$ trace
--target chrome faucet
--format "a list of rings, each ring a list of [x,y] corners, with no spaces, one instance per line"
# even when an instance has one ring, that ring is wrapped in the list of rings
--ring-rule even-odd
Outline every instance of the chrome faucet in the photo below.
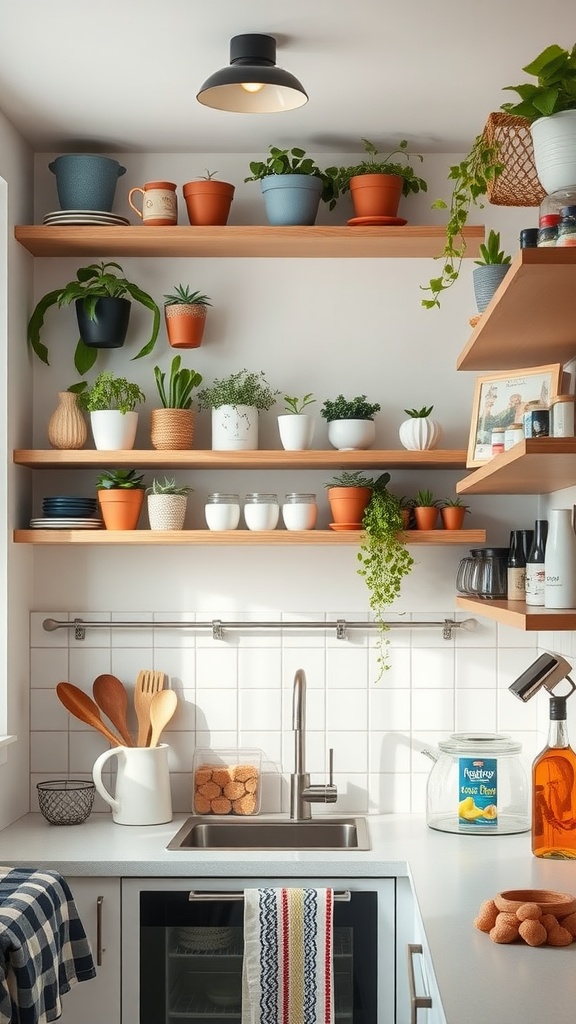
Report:
[[[301,668],[295,672],[293,694],[293,728],[295,735],[295,747],[294,770],[291,776],[290,803],[290,819],[295,820],[308,820],[312,817],[310,804],[315,802],[324,803],[334,803],[337,799],[337,789],[333,782],[333,749],[329,750],[329,783],[325,785],[310,785],[310,778],[305,768],[306,675]]]

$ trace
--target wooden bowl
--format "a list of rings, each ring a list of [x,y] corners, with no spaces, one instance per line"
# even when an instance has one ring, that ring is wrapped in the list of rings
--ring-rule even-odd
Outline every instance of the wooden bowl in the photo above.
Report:
[[[532,889],[524,890],[510,890],[499,893],[494,898],[494,902],[500,912],[516,913],[519,907],[526,903],[536,903],[544,913],[551,913],[557,918],[562,918],[576,911],[576,898],[569,894],[555,891]]]

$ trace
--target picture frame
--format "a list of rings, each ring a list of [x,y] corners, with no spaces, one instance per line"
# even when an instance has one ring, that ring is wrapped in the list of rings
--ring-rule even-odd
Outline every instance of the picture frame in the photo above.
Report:
[[[561,392],[563,368],[560,363],[500,372],[476,378],[466,465],[470,469],[481,466],[492,458],[491,433],[494,426],[506,426],[513,422],[523,422],[523,410],[528,402],[541,400],[548,404],[550,399]]]

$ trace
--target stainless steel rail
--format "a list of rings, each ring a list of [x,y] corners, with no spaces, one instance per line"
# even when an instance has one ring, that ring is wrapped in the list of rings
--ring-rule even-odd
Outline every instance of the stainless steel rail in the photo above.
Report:
[[[218,892],[220,891],[197,891],[191,890],[188,897],[189,902],[195,901],[202,902],[210,902],[223,900],[226,901],[244,901],[244,891]],[[334,890],[333,897],[335,901],[340,901],[351,902],[351,890]]]
[[[48,618],[43,621],[43,628],[46,632],[61,629],[73,629],[77,641],[85,640],[85,629],[174,629],[211,630],[213,640],[224,640],[226,631],[275,630],[335,630],[337,639],[345,640],[350,630],[380,630],[380,625],[376,622],[339,619],[320,622],[248,621],[225,621],[218,619],[203,622],[195,621],[94,621],[77,618],[65,621]],[[439,621],[387,622],[387,629],[408,629],[441,628],[443,639],[451,641],[453,630],[461,629],[472,631],[476,628],[477,620],[470,618],[459,621],[447,618]]]

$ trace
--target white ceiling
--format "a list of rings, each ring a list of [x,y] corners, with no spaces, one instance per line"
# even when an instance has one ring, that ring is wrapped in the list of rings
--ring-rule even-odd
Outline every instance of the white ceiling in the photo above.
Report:
[[[520,69],[553,41],[569,49],[574,42],[576,0],[482,0],[403,0],[210,0],[2,0],[0,24],[0,107],[36,151],[240,152],[258,156],[271,144],[283,146],[301,145],[313,157],[324,152],[358,152],[362,135],[384,146],[406,137],[413,152],[464,152],[491,112],[516,94],[503,93],[502,87],[528,79]],[[229,63],[229,40],[234,34],[266,33],[277,37],[277,63],[300,79],[311,99],[299,110],[275,114],[248,115],[211,110],[196,102],[197,89],[209,75]]]

